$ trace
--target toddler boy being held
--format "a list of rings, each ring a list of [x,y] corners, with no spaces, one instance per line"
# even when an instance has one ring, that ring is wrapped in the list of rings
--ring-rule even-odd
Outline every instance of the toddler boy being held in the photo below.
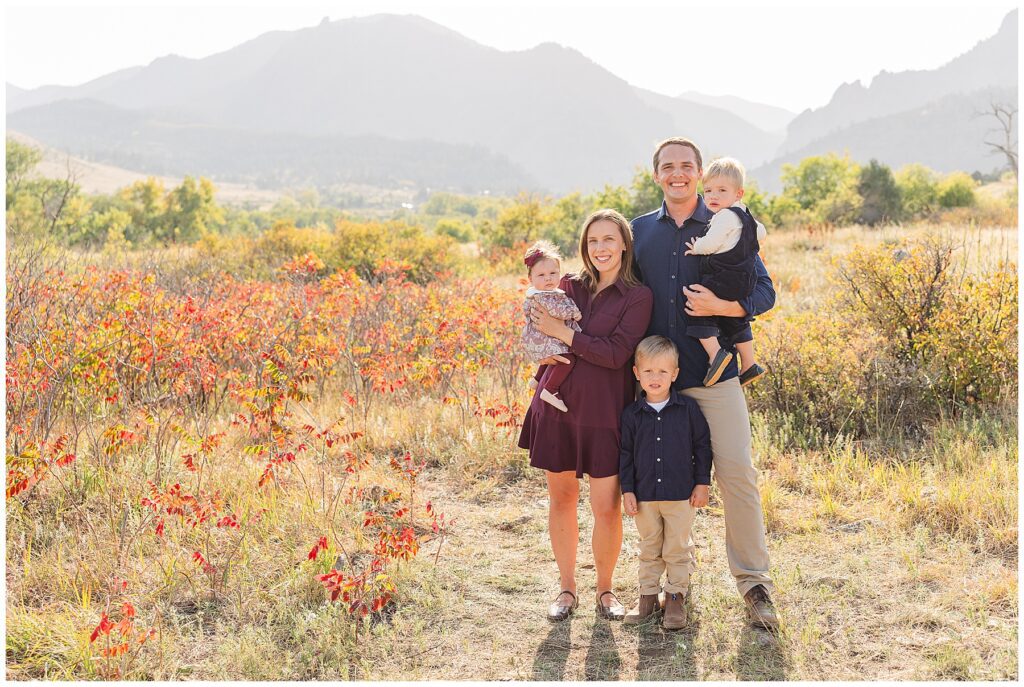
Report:
[[[718,158],[709,165],[703,176],[704,201],[708,209],[714,213],[705,235],[687,243],[686,255],[701,255],[701,284],[709,288],[718,298],[729,301],[742,300],[751,294],[757,281],[755,259],[760,248],[759,243],[767,235],[764,226],[753,217],[741,200],[744,194],[745,171],[741,163],[731,158]],[[699,339],[709,357],[709,368],[704,380],[704,386],[714,386],[734,356],[734,351],[739,353],[742,364],[739,377],[741,385],[747,385],[766,372],[756,361],[749,317],[690,317],[685,334]],[[719,342],[720,337],[726,345],[722,347]]]
[[[624,618],[625,624],[640,624],[660,610],[659,595],[662,590],[666,593],[663,622],[664,629],[682,629],[686,623],[683,601],[687,592],[694,561],[691,531],[696,509],[707,505],[712,463],[709,427],[697,403],[673,390],[672,385],[678,374],[678,349],[669,338],[652,335],[641,341],[637,348],[633,370],[644,392],[644,396],[626,408],[621,417],[620,481],[625,512],[634,517],[640,538],[639,575],[640,597],[637,605]],[[664,588],[660,585],[663,571],[667,574]]]

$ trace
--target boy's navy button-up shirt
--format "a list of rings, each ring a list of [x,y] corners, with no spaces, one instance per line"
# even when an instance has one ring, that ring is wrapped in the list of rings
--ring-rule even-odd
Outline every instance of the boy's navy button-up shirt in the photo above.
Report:
[[[685,311],[685,298],[682,292],[683,287],[700,283],[700,255],[684,255],[687,242],[706,233],[708,224],[713,214],[706,206],[702,197],[698,195],[698,202],[692,215],[678,227],[668,212],[664,201],[661,208],[636,218],[632,221],[635,261],[643,282],[654,293],[654,304],[647,336],[656,334],[668,337],[677,345],[680,355],[680,373],[674,385],[677,390],[702,386],[708,367],[707,354],[697,338],[686,336],[686,330],[689,318]],[[759,256],[755,260],[757,283],[752,295],[738,302],[751,317],[770,310],[775,304],[775,292],[770,277]],[[727,367],[720,379],[724,380],[738,375],[735,357]]]
[[[709,426],[696,401],[681,395],[673,388],[667,405],[658,413],[643,397],[624,409],[621,420],[620,483],[623,494],[633,492],[638,501],[679,501],[689,499],[694,486],[698,484],[710,485],[711,479],[712,456]]]

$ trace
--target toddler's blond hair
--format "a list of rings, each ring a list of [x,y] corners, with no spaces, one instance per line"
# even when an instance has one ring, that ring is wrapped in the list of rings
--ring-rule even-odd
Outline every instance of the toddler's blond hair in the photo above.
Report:
[[[744,167],[738,160],[728,157],[718,158],[711,162],[704,172],[703,181],[705,183],[716,177],[724,177],[736,183],[739,188],[743,188],[745,183],[745,171]]]

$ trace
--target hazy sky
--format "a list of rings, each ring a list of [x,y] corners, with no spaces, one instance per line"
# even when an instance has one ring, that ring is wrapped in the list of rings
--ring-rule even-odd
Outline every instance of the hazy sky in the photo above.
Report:
[[[326,16],[333,20],[382,12],[420,14],[480,43],[504,50],[525,50],[547,40],[570,46],[630,83],[671,96],[691,89],[715,95],[730,94],[796,111],[824,105],[841,82],[868,81],[879,72],[937,68],[994,33],[1013,4],[980,2],[937,8],[926,2],[906,2],[876,6],[834,6],[816,2],[773,7],[734,5],[712,2],[653,2],[606,4],[574,1],[441,3],[390,1],[292,5],[220,2],[141,2],[115,7],[73,2],[54,7],[38,3],[5,3],[5,81],[26,89],[48,84],[76,85],[121,68],[145,64],[170,52],[195,59],[225,50],[267,31],[312,26]],[[739,47],[723,49],[724,41]]]

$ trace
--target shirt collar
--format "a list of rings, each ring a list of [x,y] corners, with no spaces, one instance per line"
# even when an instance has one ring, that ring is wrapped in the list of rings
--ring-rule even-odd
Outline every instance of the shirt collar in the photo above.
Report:
[[[625,296],[629,289],[623,281],[623,277],[621,275],[611,284],[617,291]],[[587,290],[588,294],[591,291]],[[594,293],[590,295],[593,297]]]
[[[668,401],[665,407],[666,408],[673,405],[682,405],[682,401],[680,399],[676,389],[672,388],[669,395]],[[641,389],[641,400],[644,402],[640,404],[640,410],[644,412],[654,413],[658,413],[646,400],[646,392]]]
[[[698,202],[692,214],[686,221],[694,221],[703,224],[708,224],[713,214],[707,207],[702,196],[698,195]],[[663,200],[662,204],[657,216],[659,221],[667,217],[671,220],[672,219],[667,210],[667,203]]]

